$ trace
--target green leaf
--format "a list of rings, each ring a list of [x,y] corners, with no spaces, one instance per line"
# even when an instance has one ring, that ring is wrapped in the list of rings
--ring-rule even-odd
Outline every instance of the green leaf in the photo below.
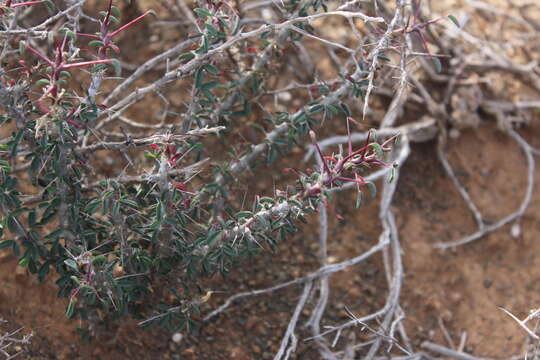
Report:
[[[313,106],[307,111],[310,113],[316,113],[322,111],[324,109],[324,105],[320,104],[317,104]]]
[[[69,267],[70,267],[75,270],[78,271],[78,266],[76,262],[72,259],[67,259],[63,262]]]
[[[18,146],[22,139],[24,131],[24,129],[20,129],[16,135],[11,142],[12,149],[11,154],[13,157],[17,155],[17,150]]]
[[[75,307],[74,304],[75,303],[74,300],[70,300],[70,301],[66,309],[66,317],[71,318],[73,316]]]
[[[156,217],[159,222],[163,221],[162,220],[163,214],[163,206],[161,201],[159,201],[156,206]]]
[[[327,105],[325,109],[325,110],[329,111],[332,115],[337,115],[339,111],[339,110],[336,106],[332,105]]]
[[[3,184],[5,190],[10,190],[14,189],[18,181],[17,178],[11,177],[7,177]]]
[[[201,8],[195,8],[193,11],[199,15],[204,17],[205,16],[209,17],[213,17],[213,14],[206,10]]]
[[[50,84],[50,81],[47,79],[41,79],[35,82],[37,83],[34,83],[38,86],[45,86]]]
[[[97,209],[100,204],[101,204],[101,200],[99,199],[94,199],[88,203],[84,208],[84,211],[89,214],[93,214]]]
[[[0,168],[4,169],[5,171],[10,172],[12,171],[12,168],[6,160],[0,160]]]
[[[108,64],[97,64],[92,67],[91,72],[93,74],[95,74],[106,69],[107,65]]]
[[[218,32],[214,26],[210,24],[207,23],[205,27],[208,33],[211,37],[216,37],[218,36]]]
[[[372,127],[369,131],[369,137],[370,141],[376,142],[377,140],[377,133],[375,129],[373,128]]]
[[[269,147],[267,155],[267,161],[268,163],[272,163],[277,159],[278,155],[278,148],[275,144],[271,144]]]
[[[201,91],[206,92],[213,89],[214,88],[218,86],[219,82],[214,80],[204,83],[201,87]],[[208,96],[211,98],[213,98],[213,96]],[[212,94],[210,93],[209,93],[210,95]]]
[[[139,206],[135,201],[126,199],[123,199],[119,201],[121,202],[124,206],[125,205],[134,209],[139,209]]]
[[[360,208],[362,204],[363,200],[363,193],[360,191],[358,191],[357,194],[355,205],[356,208]]]
[[[116,17],[112,15],[111,16],[110,14],[109,19],[112,23],[118,24],[119,23],[119,19]]]
[[[45,277],[49,272],[50,262],[44,262],[46,263],[42,264],[38,271],[38,278],[40,282],[44,281]]]
[[[185,53],[179,56],[178,59],[179,60],[188,60],[188,61],[196,57],[196,55],[194,53],[190,52],[189,53]]]
[[[437,57],[432,57],[433,62],[435,67],[435,71],[438,73],[440,73],[442,69],[442,64],[439,58]]]
[[[213,243],[221,233],[221,231],[214,231],[216,232],[212,232],[207,236],[206,240],[206,244],[210,246],[213,244]]]
[[[54,12],[56,8],[53,2],[49,0],[46,0],[42,2],[47,6],[47,7],[50,12]]]
[[[202,42],[200,46],[195,51],[195,53],[200,54],[204,54],[208,52],[209,46],[207,36],[203,36]]]
[[[258,200],[260,204],[261,203],[268,203],[273,205],[274,203],[275,205],[275,200],[273,198],[267,197],[262,197]]]
[[[341,103],[341,108],[345,115],[349,117],[352,116],[351,110],[350,110],[349,106],[345,103]]]
[[[29,227],[34,227],[36,224],[36,212],[34,208],[33,210],[29,212],[28,217],[28,223]]]
[[[19,53],[20,55],[24,55],[26,49],[26,45],[25,41],[20,41],[19,44]]]
[[[107,262],[107,257],[106,257],[103,255],[98,255],[92,259],[93,263],[98,264],[102,264]]]
[[[205,70],[211,74],[217,76],[219,74],[219,70],[214,66],[210,64],[205,64],[207,65],[204,65]]]
[[[390,171],[390,176],[389,174],[388,182],[391,183],[394,181],[396,172],[396,168],[397,167],[393,166]]]
[[[64,28],[59,30],[59,33],[71,39],[71,40],[75,40],[76,38],[76,34],[71,30],[67,28]]]
[[[459,29],[460,27],[460,25],[457,19],[454,15],[448,15],[448,17]]]
[[[26,257],[24,258],[23,258],[19,261],[18,265],[22,267],[27,267],[30,261],[30,259]]]
[[[203,75],[204,71],[204,67],[202,67],[198,69],[195,74],[195,86],[196,88],[200,88],[202,84],[204,77]]]
[[[236,219],[244,218],[245,217],[249,217],[253,215],[252,212],[248,211],[242,211],[238,212],[235,216]]]
[[[93,40],[88,43],[89,46],[102,47],[104,46],[104,43],[102,41],[98,40]]]
[[[115,74],[117,77],[121,76],[122,68],[119,60],[116,59],[112,59],[112,60],[109,64],[113,67]]]
[[[370,142],[369,147],[373,148],[378,157],[382,157],[383,155],[383,151],[381,145],[377,143],[371,143]]]
[[[114,202],[113,207],[111,213],[112,216],[115,217],[119,214],[120,208],[120,203],[118,202]]]
[[[147,158],[153,159],[157,159],[159,157],[155,154],[151,153],[147,151],[145,151],[144,156]]]
[[[0,242],[0,251],[5,249],[9,247],[12,247],[15,241],[13,240],[5,240]],[[2,229],[0,226],[0,236],[2,233]]]
[[[121,13],[118,7],[114,6],[111,6],[111,13],[115,16],[119,18],[120,16],[121,18]]]
[[[114,191],[110,190],[106,191],[101,194],[101,199],[104,200],[109,199],[114,193]]]
[[[222,248],[224,253],[230,257],[232,257],[236,256],[236,251],[235,249],[228,246],[225,246]]]
[[[18,228],[17,227],[17,222],[14,216],[8,215],[6,219],[6,223],[8,228],[10,232],[15,233],[17,233]]]

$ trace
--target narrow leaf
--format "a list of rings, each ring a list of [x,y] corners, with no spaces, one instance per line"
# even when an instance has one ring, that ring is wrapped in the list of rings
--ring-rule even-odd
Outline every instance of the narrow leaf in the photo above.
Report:
[[[383,155],[383,151],[381,145],[377,143],[372,143],[368,145],[373,148],[378,157],[382,157]]]
[[[102,41],[98,40],[93,40],[88,43],[89,46],[101,47],[105,45],[104,44]]]
[[[73,316],[74,312],[74,300],[70,300],[70,301],[66,309],[66,317],[71,318]]]
[[[434,63],[436,73],[440,73],[442,69],[442,64],[439,58],[435,57],[432,58],[432,59]]]
[[[194,12],[201,16],[206,16],[211,17],[214,15],[208,11],[204,9],[200,8],[196,8],[195,7]]]
[[[78,267],[76,262],[72,259],[68,259],[64,260],[64,263],[68,266],[72,268],[77,271],[78,271]]]
[[[14,240],[5,240],[0,242],[0,250],[3,250],[7,248],[12,246],[14,242]],[[0,227],[0,235],[2,230]]]
[[[45,86],[50,84],[50,81],[47,79],[41,79],[35,82],[37,83],[34,83],[38,86]]]
[[[115,16],[119,18],[121,15],[121,13],[118,7],[114,6],[111,6],[111,13]]]
[[[357,194],[355,205],[356,208],[360,208],[362,204],[363,200],[363,193],[360,191],[358,191]]]
[[[459,29],[460,27],[460,25],[457,19],[454,15],[448,15],[448,17]]]
[[[185,53],[179,56],[178,59],[179,60],[190,60],[194,58],[195,58],[196,55],[194,53],[190,52],[189,53]]]

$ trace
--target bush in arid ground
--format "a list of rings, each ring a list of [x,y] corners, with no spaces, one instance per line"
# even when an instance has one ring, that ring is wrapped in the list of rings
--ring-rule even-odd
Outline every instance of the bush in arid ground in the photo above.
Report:
[[[361,144],[353,146],[353,139],[344,138],[345,149],[328,153],[317,145],[316,136],[337,127],[363,127],[370,97],[378,90],[374,83],[379,76],[397,76],[396,92],[403,91],[407,81],[404,65],[408,55],[426,57],[436,72],[441,70],[442,62],[428,51],[428,35],[423,32],[438,19],[421,22],[417,5],[410,7],[401,1],[383,6],[316,0],[275,1],[275,10],[263,19],[248,17],[250,10],[225,1],[211,0],[178,10],[185,15],[182,33],[183,40],[171,48],[133,68],[122,63],[122,52],[135,51],[128,45],[119,46],[117,39],[131,32],[146,38],[144,24],[157,20],[150,10],[127,20],[111,0],[95,18],[83,10],[83,1],[4,1],[0,15],[0,120],[4,137],[0,142],[0,250],[11,249],[24,267],[41,281],[52,276],[58,286],[58,295],[69,299],[66,316],[86,320],[90,330],[82,333],[93,335],[99,323],[128,314],[144,320],[143,325],[158,324],[177,331],[194,327],[192,317],[213,291],[201,288],[199,279],[218,274],[234,273],[237,260],[280,245],[297,230],[297,223],[322,208],[335,188],[356,186],[358,207],[364,193],[375,195],[375,186],[366,177],[381,169],[387,183],[398,165],[389,154],[400,143],[398,134],[368,132]],[[312,167],[291,163],[281,170],[296,175],[296,183],[243,202],[233,190],[259,176],[259,170],[302,143],[311,144],[319,165]],[[337,70],[335,79],[307,78],[305,84],[287,80],[288,73],[316,68],[310,52],[323,53]],[[152,93],[165,109],[160,120],[128,119],[125,110]],[[351,28],[351,38],[342,43],[326,39],[325,21],[337,18]],[[135,81],[160,64],[159,79],[134,90]],[[255,141],[239,140],[234,131],[246,123],[252,127]],[[112,159],[111,176],[104,175],[94,161],[103,156]],[[176,105],[168,99],[172,86],[183,88],[182,104]],[[214,150],[220,136],[228,141],[228,155]],[[301,101],[290,102],[291,93],[298,94]]]

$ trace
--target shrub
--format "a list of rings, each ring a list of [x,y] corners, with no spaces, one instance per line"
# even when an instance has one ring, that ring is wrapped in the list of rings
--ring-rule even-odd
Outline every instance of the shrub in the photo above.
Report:
[[[118,83],[123,64],[118,60],[121,48],[115,41],[118,35],[135,30],[151,17],[148,11],[120,26],[121,11],[110,1],[96,22],[82,11],[81,2],[68,1],[65,10],[57,10],[51,1],[5,2],[1,12],[2,64],[0,71],[1,125],[11,135],[0,142],[0,200],[2,217],[0,249],[12,249],[22,266],[42,281],[54,273],[59,296],[69,298],[66,314],[69,318],[79,317],[95,325],[96,321],[130,314],[140,318],[152,313],[152,307],[164,313],[144,324],[159,324],[175,330],[193,327],[192,315],[209,296],[202,296],[199,279],[219,273],[225,275],[233,270],[239,259],[276,246],[297,230],[297,224],[328,198],[330,190],[348,182],[357,186],[358,206],[365,188],[374,193],[374,185],[364,180],[366,170],[393,166],[384,159],[398,137],[392,136],[378,141],[374,131],[363,145],[354,149],[350,140],[346,151],[326,155],[317,147],[321,166],[310,170],[284,169],[297,175],[297,182],[268,196],[256,195],[250,207],[239,205],[231,185],[235,181],[249,183],[255,175],[248,170],[264,161],[271,163],[308,138],[316,145],[315,133],[346,122],[347,128],[361,110],[365,118],[376,75],[391,68],[382,65],[391,61],[390,50],[404,45],[405,35],[420,32],[430,23],[415,23],[412,29],[381,17],[364,15],[375,9],[347,10],[359,5],[346,4],[337,9],[333,2],[317,0],[295,1],[276,3],[283,18],[278,22],[246,18],[227,1],[209,1],[191,13],[197,33],[181,34],[188,39],[143,64]],[[312,38],[344,57],[335,80],[310,79],[308,84],[291,83],[285,90],[272,93],[270,83],[284,83],[279,66],[287,63],[287,52],[302,51],[302,40]],[[172,121],[138,123],[123,117],[124,110],[153,92],[169,104],[163,89],[174,86],[192,89]],[[332,16],[347,20],[358,39],[368,38],[354,48],[318,37],[315,25]],[[166,60],[165,74],[143,88],[127,91],[146,71]],[[285,109],[274,105],[267,97],[288,91],[308,100]],[[257,144],[234,143],[236,131],[246,123],[262,133]],[[113,158],[113,176],[107,176],[95,168],[98,155]],[[231,154],[226,158],[211,148],[219,141],[215,137],[229,138]],[[31,8],[38,14],[31,19],[18,20],[19,11]],[[79,30],[83,27],[94,26],[95,34]],[[102,85],[105,81],[118,84],[113,90]],[[150,300],[150,294],[155,292],[163,298]],[[38,25],[28,25],[28,21],[41,19]],[[309,58],[297,66],[311,66]],[[170,287],[174,300],[164,294]],[[400,1],[394,12],[403,10]],[[437,69],[442,63],[434,57]],[[181,311],[166,311],[170,307]]]

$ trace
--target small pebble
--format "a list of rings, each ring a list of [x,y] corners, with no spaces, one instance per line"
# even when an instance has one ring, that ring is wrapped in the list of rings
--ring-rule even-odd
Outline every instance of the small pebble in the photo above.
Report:
[[[183,338],[183,335],[180,333],[174,333],[172,337],[172,341],[177,344],[181,342]]]
[[[264,20],[272,20],[274,16],[273,17],[273,12],[269,9],[268,8],[264,8],[261,13]]]
[[[460,131],[454,128],[452,129],[451,129],[449,133],[449,137],[452,139],[456,139],[459,138],[460,134]]]
[[[289,102],[292,98],[292,96],[290,92],[286,91],[279,93],[278,96],[279,99],[284,102]]]
[[[338,262],[338,259],[334,256],[328,256],[327,258],[327,262],[330,264],[332,264]]]
[[[519,238],[521,234],[521,228],[519,223],[514,223],[511,228],[510,231],[511,236],[515,239]]]

